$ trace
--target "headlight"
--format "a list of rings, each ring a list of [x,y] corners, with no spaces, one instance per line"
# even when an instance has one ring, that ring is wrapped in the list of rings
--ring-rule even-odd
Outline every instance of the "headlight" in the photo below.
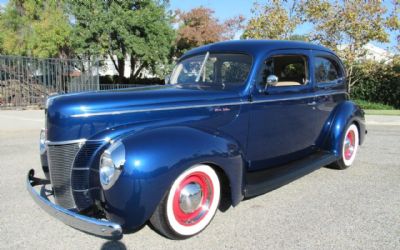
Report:
[[[40,154],[43,155],[46,151],[46,131],[45,129],[41,129],[40,135],[40,139],[39,143],[40,145],[39,144]]]
[[[123,169],[123,166],[125,162],[125,146],[119,141],[112,144],[102,155],[100,159],[100,165],[99,170],[100,176],[100,180],[102,187],[106,190],[112,187],[116,181],[119,177]]]

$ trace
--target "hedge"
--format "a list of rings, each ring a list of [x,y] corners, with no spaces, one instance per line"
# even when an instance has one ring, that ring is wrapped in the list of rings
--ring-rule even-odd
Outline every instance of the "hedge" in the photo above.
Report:
[[[354,99],[358,99],[376,103],[380,103],[392,106],[397,109],[400,109],[400,60],[394,60],[388,63],[378,63],[370,62],[358,65],[355,69],[356,76],[361,78],[351,89],[351,97]]]

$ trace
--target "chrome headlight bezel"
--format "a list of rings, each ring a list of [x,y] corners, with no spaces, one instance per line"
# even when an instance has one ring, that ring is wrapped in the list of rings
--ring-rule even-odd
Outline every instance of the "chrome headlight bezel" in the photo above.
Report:
[[[104,151],[100,158],[99,169],[99,178],[103,189],[106,190],[110,189],[115,183],[118,179],[123,170],[125,162],[125,145],[120,141],[112,143],[108,149]]]
[[[39,145],[40,155],[42,155],[46,153],[46,129],[43,128],[42,130],[41,128],[39,140]]]

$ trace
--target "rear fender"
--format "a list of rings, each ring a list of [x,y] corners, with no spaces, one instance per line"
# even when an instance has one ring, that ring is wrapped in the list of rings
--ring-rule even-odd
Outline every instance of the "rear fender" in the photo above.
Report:
[[[364,111],[358,106],[351,101],[345,101],[340,104],[334,109],[326,123],[317,142],[317,146],[318,146],[324,150],[329,151],[339,157],[341,151],[344,134],[346,129],[350,124],[355,123],[359,130],[360,140],[360,144],[362,144],[364,140],[366,131],[365,124]]]

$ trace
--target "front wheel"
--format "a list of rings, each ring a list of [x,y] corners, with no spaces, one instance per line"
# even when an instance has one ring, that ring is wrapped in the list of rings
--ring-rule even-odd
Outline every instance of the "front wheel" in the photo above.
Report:
[[[210,166],[201,164],[193,166],[181,174],[174,182],[168,193],[165,196],[150,219],[151,224],[158,232],[171,239],[181,239],[188,238],[197,234],[207,227],[214,216],[218,207],[220,199],[220,182],[217,174]]]
[[[353,163],[355,159],[359,144],[359,133],[358,128],[355,124],[351,124],[347,129],[342,139],[342,143],[341,158],[330,166],[334,167],[332,168],[341,169],[345,169],[351,166]]]

